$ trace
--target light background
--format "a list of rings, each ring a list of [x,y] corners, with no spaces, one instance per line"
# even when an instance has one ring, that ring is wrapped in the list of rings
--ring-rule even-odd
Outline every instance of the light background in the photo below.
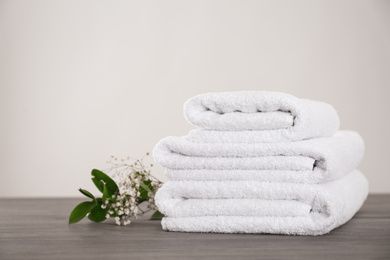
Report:
[[[77,189],[81,187],[97,192],[90,180],[90,169],[95,168],[106,168],[105,162],[111,154],[139,157],[151,150],[158,140],[169,135],[184,135],[192,128],[183,118],[182,105],[187,99],[199,93],[216,91],[253,90],[275,90],[330,103],[337,109],[344,129],[357,130],[366,142],[365,158],[359,167],[369,180],[371,192],[390,192],[389,160],[390,134],[390,1],[180,1],[41,1],[0,0],[0,160],[1,166],[0,197],[58,197],[79,196]],[[163,170],[157,166],[153,173],[163,179]]]

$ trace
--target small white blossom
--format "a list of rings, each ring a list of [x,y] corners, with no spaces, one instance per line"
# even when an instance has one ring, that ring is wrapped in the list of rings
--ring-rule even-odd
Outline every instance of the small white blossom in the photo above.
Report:
[[[112,215],[116,214],[115,221],[117,225],[127,225],[131,223],[130,218],[133,217],[137,218],[137,216],[143,214],[148,211],[147,209],[145,212],[138,207],[138,202],[137,198],[141,196],[140,187],[141,183],[145,181],[150,181],[151,183],[152,191],[147,193],[148,198],[146,207],[150,210],[156,209],[154,198],[157,191],[161,186],[162,182],[155,178],[151,173],[150,167],[154,164],[147,165],[143,163],[143,159],[137,160],[130,162],[131,157],[121,158],[119,163],[118,158],[112,155],[109,162],[111,165],[109,171],[113,171],[111,175],[116,183],[118,184],[119,192],[112,196],[113,201],[107,198],[102,205],[102,209],[107,208],[109,209],[104,217],[108,218]],[[145,154],[149,155],[150,153]]]

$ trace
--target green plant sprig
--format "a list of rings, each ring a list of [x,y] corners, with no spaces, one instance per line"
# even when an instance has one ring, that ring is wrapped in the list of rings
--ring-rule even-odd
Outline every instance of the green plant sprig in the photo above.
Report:
[[[134,164],[114,164],[110,170],[122,167],[122,171],[116,171],[116,175],[120,173],[125,176],[121,176],[120,188],[115,181],[102,171],[93,168],[91,173],[93,182],[97,188],[102,194],[102,198],[96,198],[93,194],[86,190],[80,188],[79,191],[85,196],[91,199],[91,201],[85,201],[77,205],[70,214],[69,220],[69,224],[76,223],[80,221],[87,216],[89,220],[96,222],[101,222],[109,218],[113,217],[118,225],[125,225],[130,224],[130,217],[136,217],[152,210],[156,210],[150,218],[156,220],[162,219],[163,215],[156,208],[154,204],[154,197],[155,193],[162,183],[149,173],[151,172],[145,169],[141,160],[137,160]],[[149,203],[148,210],[143,210],[138,206],[144,202]],[[111,156],[116,160],[115,156]]]

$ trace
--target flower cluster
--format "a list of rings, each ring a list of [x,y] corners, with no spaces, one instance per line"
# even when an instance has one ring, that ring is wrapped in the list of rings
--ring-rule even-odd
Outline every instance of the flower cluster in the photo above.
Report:
[[[142,215],[151,210],[157,210],[154,200],[157,190],[162,186],[162,182],[151,174],[151,170],[152,164],[145,165],[144,160],[145,156],[140,159],[134,159],[130,157],[120,159],[113,155],[112,155],[109,161],[106,162],[112,166],[104,171],[112,176],[112,177],[118,185],[119,190],[115,194],[108,198],[103,198],[101,209],[107,209],[106,218],[115,217],[116,225],[127,225],[131,223],[130,218]],[[141,209],[139,205],[144,202],[148,202],[147,209]]]

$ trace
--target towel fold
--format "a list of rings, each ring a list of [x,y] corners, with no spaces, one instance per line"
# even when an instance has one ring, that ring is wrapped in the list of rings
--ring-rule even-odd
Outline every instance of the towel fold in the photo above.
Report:
[[[173,231],[198,232],[249,233],[293,234],[298,235],[319,235],[324,234],[343,224],[353,217],[362,205],[368,194],[368,183],[364,176],[358,171],[354,170],[340,179],[322,184],[257,182],[249,181],[217,181],[213,182],[191,181],[169,181],[160,188],[156,196],[156,204],[161,212],[166,216],[162,221],[163,229]]]
[[[196,126],[202,129],[191,132],[189,137],[192,141],[205,142],[271,142],[294,141],[312,138],[332,136],[338,129],[340,124],[337,113],[331,105],[322,102],[303,99],[300,99],[288,94],[276,92],[258,91],[244,91],[240,92],[233,92],[211,93],[199,95],[188,100],[184,106],[184,111],[187,121]],[[232,131],[243,131],[236,135]],[[219,130],[217,131],[207,131],[203,129],[211,130]]]
[[[184,179],[197,180],[205,180],[208,178],[218,180],[225,180],[234,179],[233,175],[239,172],[245,175],[240,175],[245,181],[244,176],[250,176],[250,180],[264,180],[282,182],[288,181],[297,182],[318,183],[336,179],[342,176],[356,168],[363,156],[364,150],[364,144],[362,139],[356,132],[348,131],[339,131],[332,137],[320,138],[288,143],[242,143],[216,143],[212,144],[191,142],[185,137],[169,137],[162,140],[155,146],[153,153],[156,162],[168,168],[167,172],[169,179],[180,179],[182,174]],[[202,179],[205,175],[206,179]]]
[[[361,161],[364,151],[364,142],[358,133],[351,131],[338,131],[340,123],[337,113],[331,105],[322,102],[300,99],[285,93],[261,91],[209,93],[190,98],[184,105],[184,111],[187,121],[200,128],[191,131],[187,137],[168,137],[160,141],[152,151],[155,161],[165,167],[168,180],[158,191],[155,198],[156,207],[165,215],[162,221],[163,229],[171,231],[194,232],[289,234],[298,235],[323,235],[350,220],[363,204],[368,194],[368,183],[364,176],[355,169]]]

